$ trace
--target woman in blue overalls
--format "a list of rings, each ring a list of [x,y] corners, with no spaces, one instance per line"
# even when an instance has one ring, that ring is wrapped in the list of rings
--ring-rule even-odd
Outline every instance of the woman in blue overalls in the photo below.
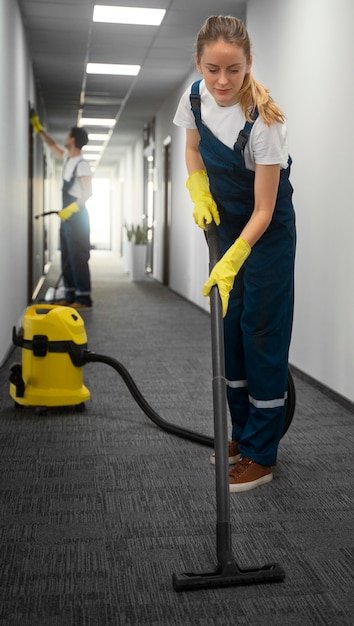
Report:
[[[234,17],[212,16],[205,22],[197,37],[196,65],[204,80],[195,82],[183,95],[174,120],[176,124],[186,128],[186,162],[189,175],[187,184],[194,206],[193,218],[202,229],[214,219],[218,226],[222,259],[214,267],[203,289],[203,294],[208,296],[213,285],[218,285],[224,318],[227,394],[232,423],[232,439],[229,443],[229,464],[236,464],[230,472],[230,492],[245,491],[271,481],[286,413],[289,344],[291,336],[293,308],[295,241],[295,220],[289,176],[291,162],[287,149],[287,137],[283,114],[269,96],[267,90],[251,76],[252,60],[248,33],[242,22]]]

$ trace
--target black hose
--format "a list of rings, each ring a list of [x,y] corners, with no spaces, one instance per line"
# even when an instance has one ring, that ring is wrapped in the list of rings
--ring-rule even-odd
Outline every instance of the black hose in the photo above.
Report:
[[[39,218],[54,214],[58,215],[59,212],[57,211],[49,211],[33,216],[36,218],[34,219],[39,219]]]
[[[168,422],[156,413],[143,396],[129,372],[119,361],[111,357],[94,353],[86,350],[83,355],[83,359],[84,363],[95,362],[105,363],[115,369],[122,378],[134,399],[142,410],[147,416],[151,420],[158,426],[164,430],[172,434],[209,447],[214,447],[214,438],[178,426]]]

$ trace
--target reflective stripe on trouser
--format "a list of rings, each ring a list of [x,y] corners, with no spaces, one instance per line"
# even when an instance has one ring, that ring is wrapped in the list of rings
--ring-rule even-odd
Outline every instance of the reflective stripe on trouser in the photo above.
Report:
[[[283,430],[286,411],[288,368],[288,355],[292,324],[293,310],[293,271],[295,244],[293,233],[284,226],[279,224],[253,247],[251,254],[236,278],[234,288],[231,293],[227,316],[224,321],[225,329],[225,370],[227,382],[227,394],[232,423],[232,438],[238,441],[241,454],[263,465],[274,465],[276,461],[277,449]]]
[[[85,304],[91,304],[91,299],[90,295],[91,287],[90,273],[88,265],[88,261],[90,256],[90,236],[89,217],[86,207],[80,207],[80,211],[74,214],[67,220],[61,223],[60,232],[61,256],[61,261],[64,285],[66,292],[66,299],[70,302],[76,301]]]

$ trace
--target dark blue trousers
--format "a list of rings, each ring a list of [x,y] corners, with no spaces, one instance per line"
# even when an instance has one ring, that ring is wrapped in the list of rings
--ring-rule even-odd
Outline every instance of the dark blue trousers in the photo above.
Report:
[[[252,249],[251,254],[236,278],[230,298],[228,312],[224,320],[225,338],[225,370],[227,382],[227,394],[232,423],[232,439],[239,442],[239,446],[242,456],[253,459],[263,465],[275,465],[278,445],[282,434],[285,420],[287,398],[288,356],[291,335],[293,312],[293,277],[295,246],[294,234],[285,226],[277,224]]]
[[[61,257],[61,263],[64,285],[66,292],[66,299],[69,303],[78,302],[88,305],[92,305],[91,298],[91,283],[88,262],[90,255],[90,233],[89,216],[86,207],[80,207],[80,211],[73,214],[68,220],[61,222],[60,233]]]

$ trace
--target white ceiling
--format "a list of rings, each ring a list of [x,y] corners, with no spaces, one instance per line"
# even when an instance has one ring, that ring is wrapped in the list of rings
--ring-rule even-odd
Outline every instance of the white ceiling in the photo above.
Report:
[[[144,124],[148,123],[168,96],[192,71],[195,38],[201,25],[209,15],[230,14],[245,20],[246,1],[236,0],[121,0],[18,0],[22,14],[40,100],[39,110],[43,110],[48,131],[58,142],[63,143],[69,128],[77,123],[79,110],[83,109],[83,117],[113,117],[118,121],[99,164],[106,166],[116,163],[120,156],[142,131]],[[94,4],[117,5],[166,9],[166,14],[161,26],[140,26],[96,23],[92,22]],[[119,76],[85,75],[86,62],[141,64],[141,70],[137,77]],[[103,132],[101,128],[90,129],[91,132]]]

